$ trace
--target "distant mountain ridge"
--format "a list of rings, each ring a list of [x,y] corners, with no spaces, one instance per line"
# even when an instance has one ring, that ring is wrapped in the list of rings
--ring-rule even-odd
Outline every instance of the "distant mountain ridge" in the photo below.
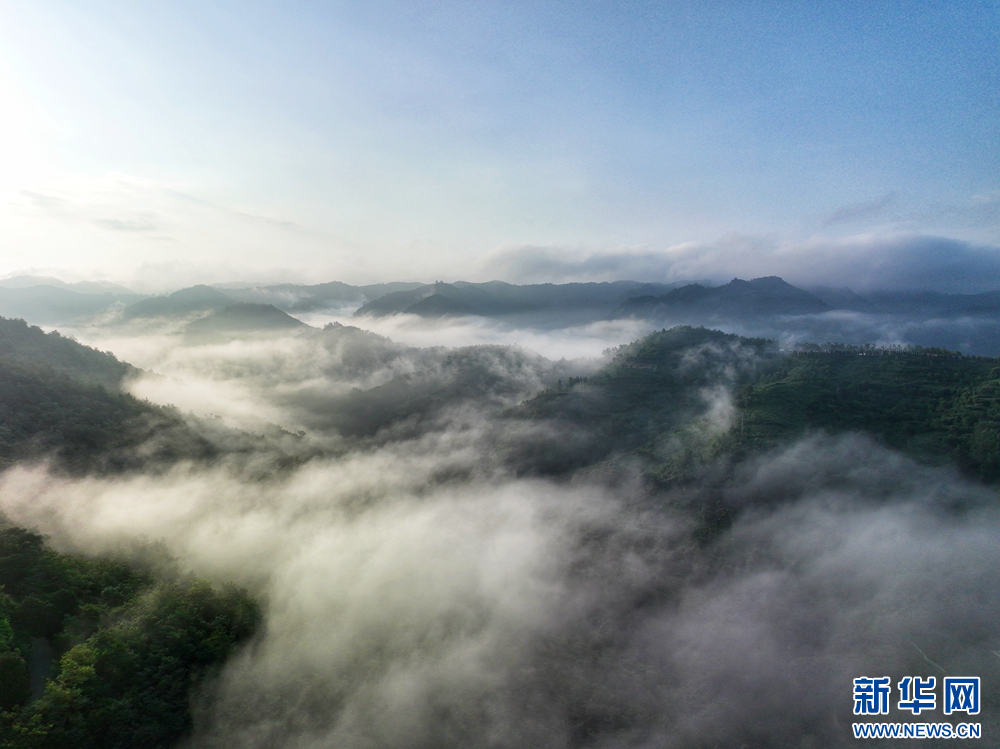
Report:
[[[276,332],[310,328],[306,324],[271,304],[247,302],[236,302],[230,295],[210,286],[200,285],[180,290],[164,297],[154,297],[143,300],[124,309],[121,315],[121,320],[128,321],[146,318],[181,317],[203,313],[203,315],[187,324],[184,331],[188,336],[205,340],[254,332]]]
[[[1000,354],[1000,290],[975,294],[948,294],[931,291],[854,291],[848,288],[814,287],[802,289],[774,276],[748,280],[736,279],[718,287],[700,282],[684,285],[635,281],[517,285],[500,281],[437,283],[397,282],[356,286],[336,281],[311,285],[285,283],[266,286],[241,283],[192,286],[158,297],[100,290],[114,286],[103,282],[71,284],[41,276],[21,276],[0,281],[0,315],[48,326],[108,325],[146,320],[195,326],[188,332],[195,336],[235,336],[300,327],[292,317],[325,312],[341,316],[353,312],[359,320],[405,314],[430,319],[474,316],[504,320],[505,324],[542,328],[570,327],[610,320],[637,319],[659,326],[681,324],[720,326],[746,333],[778,335],[778,327],[787,328],[791,337],[863,342],[883,335],[921,345],[956,347],[968,353]]]
[[[26,275],[0,280],[0,316],[24,319],[33,324],[56,325],[76,324],[102,314],[118,311],[122,320],[178,316],[221,309],[232,304],[242,303],[272,305],[283,312],[299,313],[356,306],[386,294],[423,286],[415,282],[395,282],[356,286],[336,281],[315,285],[279,284],[264,286],[240,284],[195,285],[164,295],[139,294],[110,282],[81,282],[70,284],[55,278]]]
[[[602,317],[631,296],[651,292],[664,293],[673,287],[669,284],[649,284],[633,281],[557,284],[516,285],[498,281],[475,283],[461,282],[451,283],[440,282],[385,295],[360,307],[354,315],[378,317],[395,314],[412,314],[425,317],[438,317],[450,315],[504,316],[556,310],[587,309]]]
[[[735,278],[727,284],[717,287],[706,287],[699,284],[692,284],[672,290],[660,296],[645,295],[628,299],[611,314],[615,317],[642,317],[649,318],[687,316],[696,315],[700,317],[731,317],[814,314],[829,311],[831,307],[812,294],[789,284],[779,277],[771,276],[746,281]]]
[[[222,290],[234,300],[242,302],[272,304],[278,308],[290,312],[308,312],[357,304],[377,299],[384,295],[419,287],[424,284],[413,282],[395,282],[356,286],[336,281],[312,285],[285,284],[265,285],[241,285],[219,284],[214,287]]]
[[[0,280],[0,288],[22,289],[44,285],[58,288],[71,290],[78,293],[101,294],[135,295],[134,291],[118,284],[106,281],[84,281],[68,283],[54,277],[45,276],[21,275]]]
[[[122,318],[126,320],[154,317],[182,315],[224,308],[233,303],[233,299],[226,294],[212,287],[203,284],[179,290],[167,296],[151,297],[140,301],[125,308],[122,313]]]
[[[284,331],[311,329],[308,325],[269,304],[237,303],[215,310],[208,315],[192,322],[186,327],[185,332],[191,335],[221,335],[247,332]]]
[[[62,324],[71,321],[92,317],[108,310],[117,305],[127,305],[143,299],[143,295],[131,294],[93,293],[40,284],[28,287],[0,287],[0,316],[10,318],[21,318],[36,324]]]

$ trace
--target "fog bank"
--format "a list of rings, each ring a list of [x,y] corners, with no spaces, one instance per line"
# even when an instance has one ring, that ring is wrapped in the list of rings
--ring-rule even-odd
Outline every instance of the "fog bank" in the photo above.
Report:
[[[549,481],[510,478],[474,442],[456,432],[432,435],[310,464],[281,479],[248,482],[222,468],[206,471],[182,467],[157,478],[58,480],[39,467],[11,469],[0,482],[0,506],[13,522],[41,528],[61,549],[107,551],[137,537],[161,540],[186,572],[247,585],[265,606],[266,627],[198,703],[198,730],[190,746],[307,747],[629,746],[800,745],[850,746],[851,679],[865,673],[929,672],[925,656],[951,673],[974,672],[993,684],[1000,604],[993,575],[1000,566],[1000,525],[991,491],[963,483],[947,470],[922,468],[861,438],[814,438],[738,467],[729,480],[652,496],[637,482]],[[686,508],[716,501],[743,510],[742,518],[707,544],[696,540]]]

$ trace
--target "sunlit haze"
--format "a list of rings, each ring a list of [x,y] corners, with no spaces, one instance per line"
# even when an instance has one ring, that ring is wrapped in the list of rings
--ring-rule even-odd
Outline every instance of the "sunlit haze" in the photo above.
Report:
[[[0,7],[0,191],[1,274],[44,273],[67,280],[108,279],[148,292],[216,282],[443,280],[714,280],[775,274],[810,282],[806,269],[844,251],[863,265],[888,247],[903,267],[986,262],[994,271],[1000,236],[1000,84],[998,11],[995,2],[862,4],[525,2],[484,4],[454,2],[204,3],[9,2]],[[852,287],[853,265],[834,269],[836,280]],[[910,267],[915,285],[934,285]]]

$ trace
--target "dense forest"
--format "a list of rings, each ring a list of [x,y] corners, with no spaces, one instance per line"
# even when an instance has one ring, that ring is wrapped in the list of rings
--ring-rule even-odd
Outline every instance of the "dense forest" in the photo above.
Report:
[[[931,349],[881,350],[870,347],[843,347],[824,351],[803,351],[784,357],[777,369],[738,390],[736,401],[741,416],[736,436],[742,449],[763,449],[791,439],[810,429],[866,432],[921,460],[939,464],[950,461],[969,475],[991,484],[1000,480],[1000,360],[983,357],[965,357],[953,352]]]
[[[195,691],[257,627],[260,617],[256,603],[234,586],[218,590],[198,580],[156,581],[151,573],[114,559],[90,559],[56,552],[46,546],[41,535],[4,524],[0,532],[0,746],[45,748],[170,747],[191,729],[190,702]]]
[[[135,447],[157,438],[158,445],[142,462],[144,468],[159,460],[209,457],[217,453],[209,442],[192,433],[178,413],[135,398],[121,390],[122,382],[138,373],[137,369],[116,359],[113,355],[92,350],[54,332],[47,334],[21,320],[0,320],[0,466],[9,466],[18,461],[48,458],[59,468],[76,473],[98,470],[122,470],[136,464]]]
[[[111,353],[96,351],[54,331],[47,334],[21,320],[0,319],[0,469],[22,461],[47,461],[54,470],[73,475],[164,470],[185,460],[208,465],[222,458],[268,459],[265,471],[296,465],[299,459],[281,448],[276,440],[223,427],[211,419],[184,414],[174,407],[157,405],[129,394],[122,388],[141,371],[115,358]],[[289,438],[289,434],[274,426],[271,434]]]
[[[678,327],[656,333],[611,352],[612,362],[593,376],[560,384],[509,412],[515,416],[557,419],[589,430],[590,443],[583,461],[588,464],[611,455],[633,454],[646,461],[648,475],[664,483],[694,477],[705,464],[720,458],[737,459],[764,452],[814,431],[865,433],[926,463],[952,463],[970,476],[990,484],[1000,480],[1000,359],[967,356],[939,349],[909,348],[880,349],[873,346],[809,345],[784,352],[768,339],[749,339],[702,328]],[[732,391],[731,411],[723,428],[709,429],[705,408]]]

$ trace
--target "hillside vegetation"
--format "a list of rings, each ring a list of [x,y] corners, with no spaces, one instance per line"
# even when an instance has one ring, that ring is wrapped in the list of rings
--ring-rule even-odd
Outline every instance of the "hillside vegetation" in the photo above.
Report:
[[[57,553],[46,546],[41,536],[29,530],[8,526],[0,516],[0,748],[171,747],[191,728],[190,703],[201,681],[222,665],[236,644],[250,636],[260,619],[256,604],[243,592],[231,587],[219,592],[203,581],[156,581],[149,571],[111,559],[90,559]],[[193,430],[177,411],[136,399],[120,390],[121,382],[139,371],[111,356],[16,320],[0,319],[0,469],[24,460],[48,459],[51,469],[77,474],[156,469],[183,460],[209,461],[221,454],[217,444]],[[236,450],[248,448],[237,439],[231,439]]]
[[[612,359],[601,371],[585,379],[571,379],[508,412],[509,417],[534,421],[547,420],[559,426],[556,439],[549,439],[543,434],[536,443],[529,437],[509,446],[513,463],[521,473],[556,474],[581,468],[609,458],[632,454],[662,462],[666,459],[659,443],[685,434],[685,450],[694,443],[694,431],[705,431],[700,420],[711,407],[711,400],[719,395],[718,389],[751,379],[772,356],[773,342],[762,339],[748,339],[714,330],[681,326],[656,333],[607,353]]]
[[[62,336],[57,332],[45,333],[38,327],[30,326],[22,319],[7,319],[0,317],[0,363],[11,365],[20,365],[32,368],[46,368],[55,373],[71,377],[78,382],[103,386],[110,390],[117,391],[126,379],[138,375],[140,371],[131,365],[120,361],[112,354],[99,351]]]
[[[983,357],[966,357],[939,350],[888,351],[861,347],[844,347],[828,351],[803,351],[783,358],[775,370],[739,390],[736,398],[741,420],[735,427],[741,449],[758,450],[794,438],[808,430],[823,429],[831,432],[864,431],[918,459],[938,463],[951,460],[965,471],[988,483],[1000,480],[1000,361]]]
[[[266,453],[274,460],[268,466],[291,465],[297,462],[264,436],[243,433],[211,422],[183,416],[177,409],[156,405],[121,391],[122,381],[140,372],[135,367],[53,332],[47,334],[21,320],[0,319],[0,471],[20,461],[49,460],[52,469],[78,475],[90,472],[117,473],[125,471],[160,470],[181,461],[210,462],[229,454],[257,458]],[[274,426],[273,431],[281,437],[290,436]]]
[[[46,547],[42,536],[24,529],[0,525],[0,748],[81,749],[112,747],[146,749],[171,747],[191,729],[190,703],[202,681],[217,670],[238,644],[250,637],[261,619],[258,607],[244,591],[231,587],[218,591],[204,581],[155,582],[149,573],[112,559],[90,559],[60,554]]]
[[[1000,360],[965,356],[938,349],[881,349],[843,345],[781,353],[774,341],[744,338],[707,329],[682,326],[658,332],[611,353],[612,361],[597,375],[542,394],[509,414],[532,419],[548,418],[564,424],[576,439],[547,446],[542,457],[536,444],[526,452],[544,472],[559,472],[613,456],[634,456],[644,463],[647,475],[664,484],[689,479],[721,457],[738,459],[787,443],[809,432],[863,432],[921,461],[938,464],[951,461],[969,475],[989,483],[1000,481]]]

